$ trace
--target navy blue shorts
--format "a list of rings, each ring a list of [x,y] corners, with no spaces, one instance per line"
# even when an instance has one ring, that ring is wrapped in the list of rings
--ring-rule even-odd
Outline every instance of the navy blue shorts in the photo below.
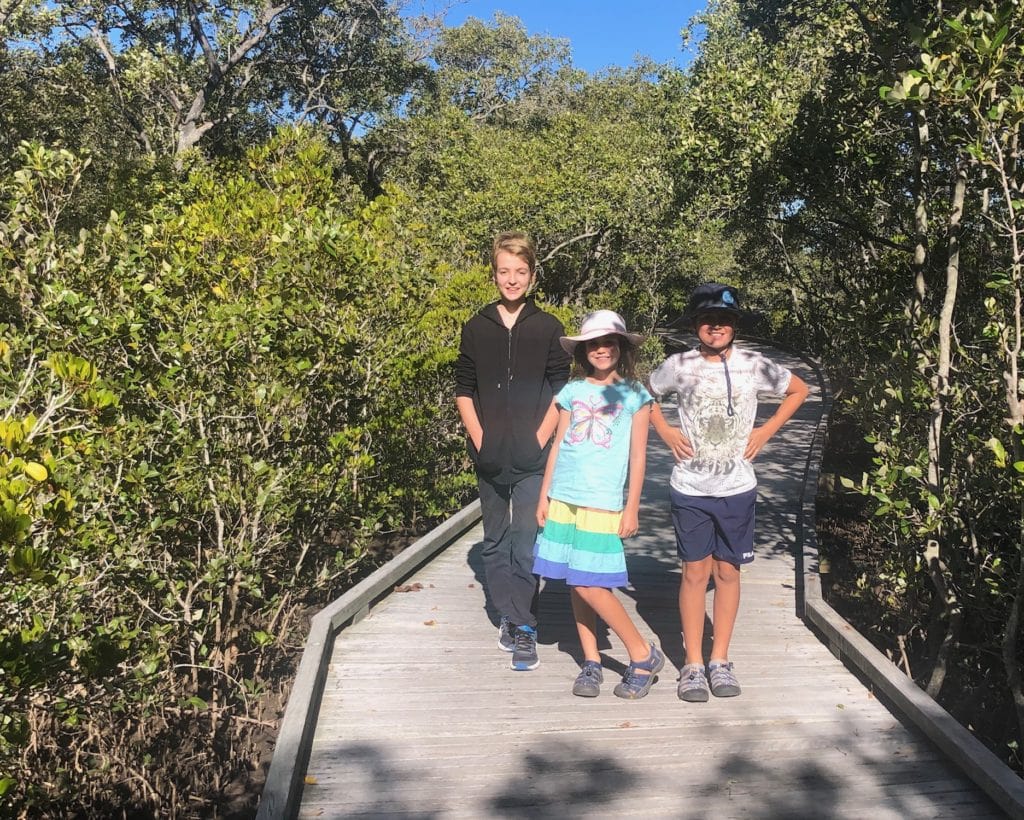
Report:
[[[672,515],[678,554],[683,562],[701,561],[709,556],[736,565],[750,563],[754,558],[754,533],[756,488],[740,494],[723,497],[685,495],[670,487]]]

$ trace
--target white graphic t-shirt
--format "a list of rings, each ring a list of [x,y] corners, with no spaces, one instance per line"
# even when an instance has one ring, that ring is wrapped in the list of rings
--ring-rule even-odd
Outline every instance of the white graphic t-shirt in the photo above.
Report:
[[[671,355],[650,376],[651,389],[660,397],[673,393],[677,395],[681,428],[695,450],[693,457],[676,463],[670,481],[672,487],[683,494],[721,497],[740,494],[756,487],[756,477],[752,464],[742,456],[756,417],[759,396],[779,398],[785,395],[792,373],[758,352],[744,350],[734,346],[725,365],[719,358],[705,359],[697,350]],[[731,403],[726,390],[726,363],[731,391]]]

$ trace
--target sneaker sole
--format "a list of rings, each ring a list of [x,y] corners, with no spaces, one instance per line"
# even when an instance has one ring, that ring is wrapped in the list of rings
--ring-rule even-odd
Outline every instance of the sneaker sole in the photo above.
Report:
[[[510,666],[513,671],[531,671],[539,666],[539,659],[531,664],[524,662],[517,662],[513,661]]]
[[[599,696],[600,692],[600,688],[593,688],[585,690],[574,687],[572,691],[572,694],[579,697],[588,698],[593,698]]]
[[[497,644],[499,649],[504,652],[510,653],[514,651],[514,646],[506,646],[499,637]]]

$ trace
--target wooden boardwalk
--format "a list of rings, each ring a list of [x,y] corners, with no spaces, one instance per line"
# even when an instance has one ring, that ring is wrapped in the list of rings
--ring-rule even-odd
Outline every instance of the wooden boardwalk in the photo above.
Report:
[[[1002,817],[1007,815],[924,736],[892,714],[864,683],[838,660],[800,617],[801,557],[798,548],[804,462],[823,405],[816,374],[796,357],[776,354],[813,386],[811,399],[759,456],[758,558],[743,570],[741,608],[731,652],[743,690],[741,697],[691,705],[676,699],[676,669],[683,663],[677,604],[679,574],[668,508],[669,454],[653,434],[641,518],[641,534],[626,544],[631,587],[618,593],[642,629],[661,644],[669,661],[647,699],[627,703],[610,692],[627,656],[613,634],[604,642],[606,682],[600,697],[589,701],[570,694],[579,658],[566,588],[549,582],[540,593],[539,668],[531,672],[511,672],[508,655],[497,649],[494,613],[487,609],[480,556],[480,529],[471,529],[372,608],[366,618],[340,631],[333,647],[301,793],[301,818],[476,818],[499,817],[571,818],[612,816],[758,818],[863,818]]]

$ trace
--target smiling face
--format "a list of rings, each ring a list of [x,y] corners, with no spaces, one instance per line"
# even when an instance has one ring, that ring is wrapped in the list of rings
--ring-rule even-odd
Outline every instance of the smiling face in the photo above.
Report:
[[[705,350],[716,354],[727,349],[734,339],[736,331],[736,319],[730,312],[719,310],[698,315],[694,323],[697,336]]]
[[[620,358],[620,340],[618,336],[613,334],[585,341],[587,361],[593,369],[593,375],[600,377],[606,375],[614,371],[618,365]]]
[[[502,301],[507,307],[516,307],[524,301],[535,276],[526,260],[509,251],[501,250],[495,254],[494,275],[494,281]]]

